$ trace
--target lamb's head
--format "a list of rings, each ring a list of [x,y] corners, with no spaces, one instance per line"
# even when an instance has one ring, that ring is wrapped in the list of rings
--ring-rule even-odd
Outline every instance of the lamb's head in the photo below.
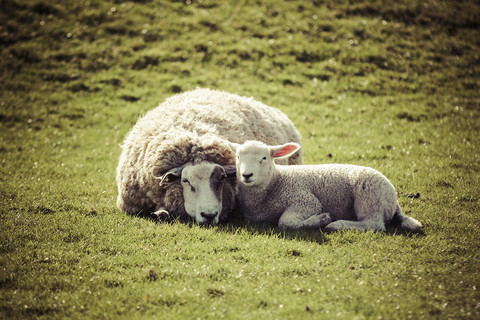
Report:
[[[258,141],[248,141],[241,145],[232,143],[231,142],[231,147],[236,153],[237,180],[241,182],[244,185],[250,187],[257,186],[261,188],[267,186],[270,182],[275,170],[275,164],[274,160],[281,160],[289,157],[299,150],[301,146],[296,143],[289,143],[282,145],[274,146],[270,146]]]
[[[199,224],[218,224],[222,213],[222,208],[223,192],[227,177],[234,175],[236,170],[234,166],[222,166],[218,164],[207,162],[201,162],[197,164],[187,164],[184,166],[170,170],[164,177],[170,182],[175,180],[179,180],[183,189],[183,195],[185,211],[191,217]]]

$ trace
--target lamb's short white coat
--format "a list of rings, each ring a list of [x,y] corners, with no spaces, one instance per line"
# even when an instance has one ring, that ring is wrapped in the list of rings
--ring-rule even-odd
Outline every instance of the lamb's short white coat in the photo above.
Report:
[[[287,158],[299,150],[300,146],[294,142],[279,146],[269,146],[259,141],[248,141],[242,145],[230,144],[236,153],[237,178],[243,214],[247,221],[276,223],[282,228],[324,227],[329,232],[343,229],[374,230],[386,231],[385,223],[396,218],[401,228],[411,231],[418,231],[422,226],[420,222],[403,214],[397,200],[396,191],[388,179],[378,171],[368,167],[338,164],[284,166],[275,164],[274,159]]]

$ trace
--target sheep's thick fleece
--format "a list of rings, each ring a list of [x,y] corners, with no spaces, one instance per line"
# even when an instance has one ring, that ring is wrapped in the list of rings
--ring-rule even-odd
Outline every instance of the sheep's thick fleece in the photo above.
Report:
[[[247,140],[259,140],[269,144],[280,144],[290,141],[301,142],[300,135],[286,115],[279,110],[268,106],[251,98],[243,97],[234,94],[206,89],[198,89],[173,96],[141,117],[125,138],[118,166],[116,179],[118,187],[117,206],[126,213],[147,215],[161,208],[177,216],[188,217],[185,212],[181,186],[179,182],[159,187],[159,180],[155,178],[160,176],[171,169],[189,163],[211,162],[223,165],[235,165],[235,156],[229,147],[229,142],[242,143]],[[223,195],[223,212],[229,213],[235,205],[235,180],[225,184]],[[288,159],[288,164],[303,164],[302,153]]]

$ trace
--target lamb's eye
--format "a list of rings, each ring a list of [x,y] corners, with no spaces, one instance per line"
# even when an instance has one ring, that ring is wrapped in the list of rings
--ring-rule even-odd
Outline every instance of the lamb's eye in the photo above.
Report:
[[[188,183],[189,185],[189,181],[187,179],[183,179],[182,182],[184,183]]]
[[[268,159],[265,157],[264,156],[260,162],[261,164],[264,160],[265,161]]]

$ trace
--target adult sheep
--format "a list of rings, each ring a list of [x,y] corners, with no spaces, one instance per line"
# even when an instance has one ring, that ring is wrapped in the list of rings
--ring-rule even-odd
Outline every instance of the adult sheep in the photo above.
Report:
[[[226,218],[236,205],[235,168],[235,156],[229,147],[229,142],[242,143],[248,140],[258,140],[270,144],[280,144],[293,141],[301,144],[301,136],[286,115],[278,110],[253,99],[224,92],[207,89],[196,89],[169,98],[157,107],[141,117],[125,138],[117,170],[118,197],[117,207],[130,214],[148,216],[152,214],[159,216],[177,216],[183,218],[193,217],[199,224],[212,223],[216,224]],[[303,155],[299,153],[280,164],[303,164]]]

